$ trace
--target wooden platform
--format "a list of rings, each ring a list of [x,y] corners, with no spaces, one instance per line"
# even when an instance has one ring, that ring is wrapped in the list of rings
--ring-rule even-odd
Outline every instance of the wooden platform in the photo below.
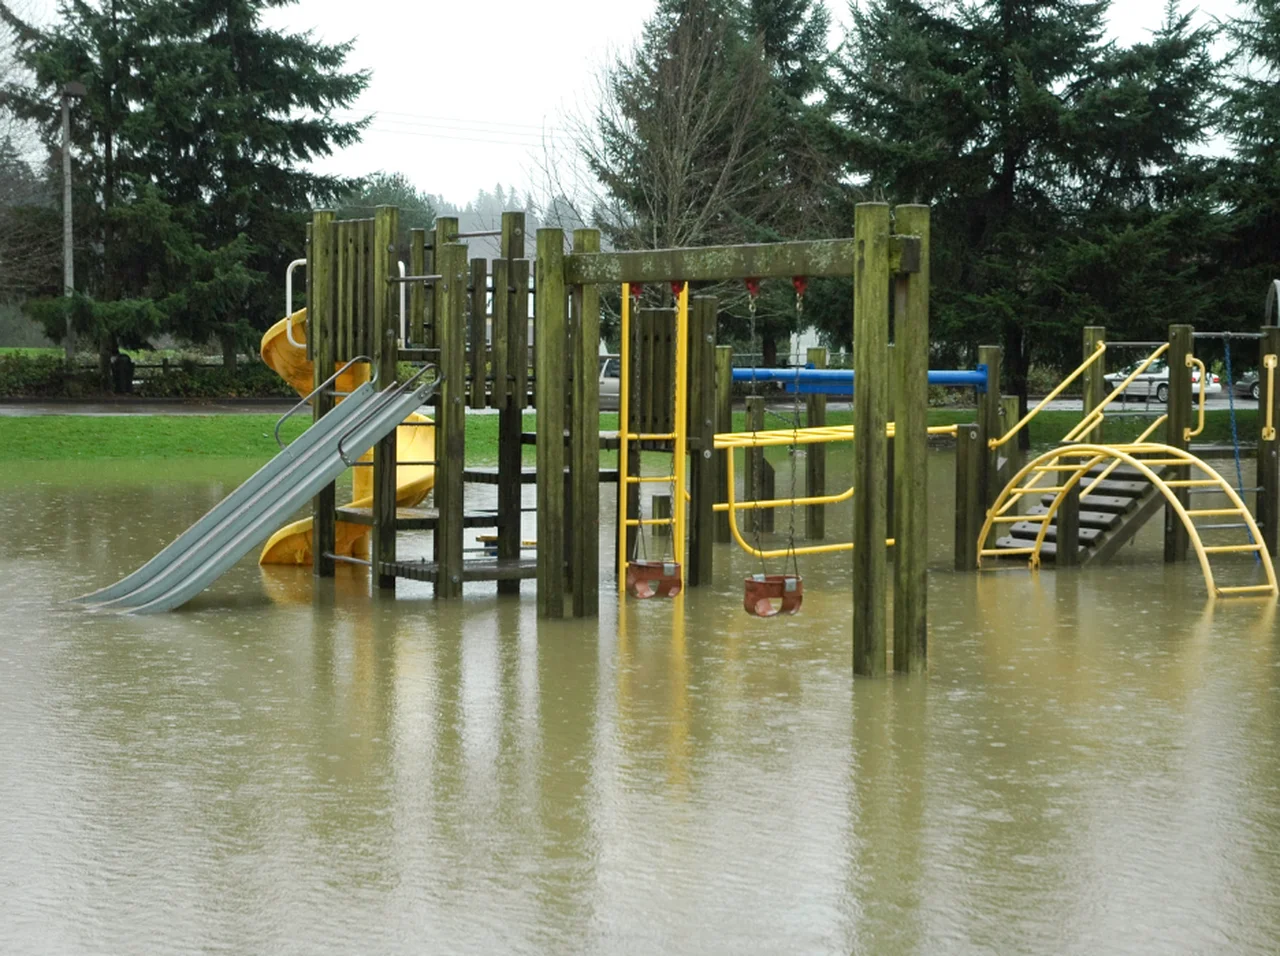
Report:
[[[469,582],[534,579],[537,574],[537,557],[523,557],[518,559],[477,559],[464,561],[462,579],[464,583]],[[437,563],[430,561],[398,561],[382,563],[382,573],[435,584],[438,571]]]

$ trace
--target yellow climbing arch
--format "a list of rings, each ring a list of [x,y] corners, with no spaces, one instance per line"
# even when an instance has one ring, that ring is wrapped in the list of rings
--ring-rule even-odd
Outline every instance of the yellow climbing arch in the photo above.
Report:
[[[1120,445],[1075,443],[1042,454],[1025,465],[1005,487],[988,513],[977,544],[979,566],[985,557],[1026,554],[1031,568],[1038,567],[1045,538],[1067,494],[1097,465],[1110,462],[1098,477],[1103,479],[1121,464],[1130,466],[1150,481],[1181,520],[1197,556],[1210,594],[1218,596],[1243,595],[1278,595],[1275,570],[1250,511],[1230,484],[1204,461],[1184,450],[1160,443],[1138,442]],[[1210,561],[1213,556],[1234,553],[1257,553],[1268,583],[1225,587],[1217,585]],[[1249,543],[1206,547],[1195,522],[1196,518],[1237,518],[1248,533]],[[994,526],[1018,522],[1040,523],[1040,529],[1032,546],[1014,549],[989,549],[985,547]],[[1196,509],[1185,506],[1178,498],[1178,489],[1210,489],[1226,497],[1230,506]],[[1053,493],[1053,500],[1044,515],[1018,515],[1018,504],[1025,496]],[[1174,469],[1166,474],[1176,477],[1164,477],[1163,469]],[[1040,484],[1047,476],[1052,482],[1047,485]],[[1087,490],[1081,497],[1087,502]]]

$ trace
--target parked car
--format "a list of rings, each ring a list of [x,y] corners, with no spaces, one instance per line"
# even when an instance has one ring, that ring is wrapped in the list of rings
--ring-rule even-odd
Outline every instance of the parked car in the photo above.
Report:
[[[1169,393],[1169,372],[1167,362],[1162,359],[1157,359],[1149,365],[1145,371],[1134,379],[1126,389],[1122,397],[1153,397],[1160,402],[1167,402]],[[1104,377],[1111,389],[1115,389],[1137,369],[1141,363],[1134,363],[1117,372],[1109,374]],[[1218,375],[1210,373],[1203,390],[1206,395],[1220,393],[1222,388]],[[1192,368],[1191,373],[1194,394],[1200,387],[1200,373],[1198,368]]]
[[[1234,390],[1237,395],[1246,396],[1256,400],[1260,399],[1260,382],[1257,370],[1251,370],[1245,372],[1233,385]]]
[[[620,356],[614,355],[600,355],[599,404],[601,410],[614,411],[619,410],[620,396]]]

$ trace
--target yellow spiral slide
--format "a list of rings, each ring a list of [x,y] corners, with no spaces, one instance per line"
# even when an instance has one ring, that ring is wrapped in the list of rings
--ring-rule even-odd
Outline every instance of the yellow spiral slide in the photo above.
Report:
[[[302,345],[290,343],[286,330],[287,320],[281,319],[263,335],[260,350],[264,362],[304,396],[314,388],[313,365],[306,355],[306,312],[303,308],[292,315],[293,338]],[[266,544],[259,558],[260,564],[310,565],[312,561],[312,518],[306,518],[287,525],[275,533]],[[396,484],[397,507],[415,507],[426,498],[434,483],[434,465],[397,465]],[[397,428],[397,461],[433,462],[435,449],[434,428],[414,424]],[[335,554],[361,558],[368,558],[368,526],[339,521],[337,525]],[[370,508],[372,504],[372,469],[361,467],[354,470],[352,508]],[[367,366],[356,366],[337,380],[337,391],[350,391],[368,378]],[[406,423],[431,422],[426,416],[415,413],[406,418]]]

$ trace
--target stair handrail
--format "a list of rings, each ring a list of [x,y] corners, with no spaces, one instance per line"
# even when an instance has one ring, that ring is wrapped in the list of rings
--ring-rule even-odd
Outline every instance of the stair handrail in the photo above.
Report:
[[[310,403],[315,396],[328,386],[335,383],[337,379],[353,365],[358,362],[364,362],[372,364],[372,360],[369,356],[360,355],[348,361],[323,382],[317,386],[279,419],[276,424],[274,434],[279,448],[283,450],[285,446],[280,436],[280,430],[284,422]],[[376,385],[378,377],[378,370],[375,366],[368,384]]]
[[[1067,387],[1106,352],[1107,346],[1105,342],[1098,342],[1094,352],[1020,420],[1016,423],[1000,438],[992,438],[988,440],[988,447],[992,450],[998,449],[1009,441],[1015,436],[1052,401],[1058,397]]]
[[[377,404],[354,424],[349,427],[339,439],[337,445],[339,456],[348,467],[355,467],[357,463],[347,457],[344,446],[345,441],[364,426],[388,404],[404,394],[416,380],[429,370],[436,370],[437,377],[427,385],[433,392],[444,379],[439,373],[438,367],[432,364],[426,364],[402,383],[388,386],[387,399]]]
[[[1190,442],[1191,438],[1198,436],[1203,432],[1205,425],[1205,409],[1206,391],[1208,383],[1208,375],[1205,363],[1188,352],[1185,358],[1185,363],[1188,368],[1195,366],[1199,367],[1200,377],[1198,391],[1199,395],[1198,404],[1198,426],[1193,430],[1188,426],[1183,427],[1183,442]]]
[[[1063,444],[1078,441],[1081,434],[1086,434],[1105,418],[1105,409],[1140,375],[1158,358],[1170,349],[1170,343],[1163,343],[1144,360],[1137,365],[1132,373],[1123,380],[1115,389],[1072,429],[1062,439]]]

